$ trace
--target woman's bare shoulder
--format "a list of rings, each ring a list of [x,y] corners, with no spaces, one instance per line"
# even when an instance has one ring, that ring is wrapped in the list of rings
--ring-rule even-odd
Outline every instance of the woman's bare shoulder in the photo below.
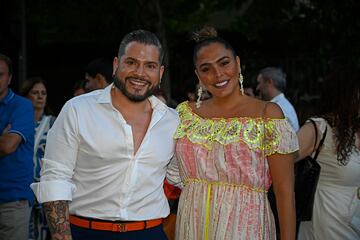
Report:
[[[278,104],[271,102],[264,102],[265,106],[264,107],[264,115],[269,118],[277,118],[281,119],[285,117],[284,116],[283,112],[279,106]]]

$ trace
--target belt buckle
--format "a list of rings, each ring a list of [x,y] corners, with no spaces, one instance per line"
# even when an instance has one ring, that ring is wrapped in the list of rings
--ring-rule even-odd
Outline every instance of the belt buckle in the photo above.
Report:
[[[113,225],[113,231],[118,232],[126,232],[126,224],[124,223],[116,223],[114,224]]]

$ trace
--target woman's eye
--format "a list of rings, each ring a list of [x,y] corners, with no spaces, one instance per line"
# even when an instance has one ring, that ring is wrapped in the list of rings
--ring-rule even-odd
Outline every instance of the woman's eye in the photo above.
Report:
[[[226,61],[225,61],[220,63],[222,64],[220,65],[224,66],[228,64],[230,62]]]

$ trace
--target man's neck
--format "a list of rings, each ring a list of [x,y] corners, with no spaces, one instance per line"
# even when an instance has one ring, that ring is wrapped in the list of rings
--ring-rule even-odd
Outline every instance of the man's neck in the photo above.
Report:
[[[6,89],[2,92],[0,94],[0,102],[4,100],[7,95],[9,91],[8,87],[7,89]]]
[[[34,117],[35,115],[35,120],[36,122],[40,120],[44,112],[44,110],[42,109],[35,109],[34,114],[35,112]]]
[[[111,100],[113,105],[116,109],[122,113],[125,111],[128,113],[134,113],[134,114],[138,113],[142,113],[151,109],[151,105],[148,99],[138,102],[132,101],[125,96],[120,90],[115,87],[111,89]]]
[[[270,101],[271,100],[275,98],[281,94],[282,92],[276,89],[274,89],[271,95]]]

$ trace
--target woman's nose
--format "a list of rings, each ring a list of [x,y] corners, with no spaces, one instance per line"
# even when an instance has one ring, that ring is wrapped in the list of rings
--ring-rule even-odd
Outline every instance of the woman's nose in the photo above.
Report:
[[[215,76],[218,77],[222,75],[222,72],[220,68],[216,67],[214,68],[215,74]]]

